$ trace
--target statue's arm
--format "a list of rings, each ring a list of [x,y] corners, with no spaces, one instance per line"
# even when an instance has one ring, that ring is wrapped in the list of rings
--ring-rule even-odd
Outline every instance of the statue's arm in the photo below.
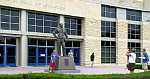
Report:
[[[53,32],[52,32],[54,37],[57,38],[57,35],[56,35],[58,32],[56,28]]]
[[[66,32],[64,32],[64,34],[66,37],[67,40],[68,38],[68,36]]]

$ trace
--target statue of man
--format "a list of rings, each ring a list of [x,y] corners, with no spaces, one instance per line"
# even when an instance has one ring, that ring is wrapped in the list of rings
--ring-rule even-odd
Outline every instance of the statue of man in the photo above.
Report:
[[[58,53],[63,53],[63,56],[66,56],[66,53],[63,52],[63,50],[65,46],[65,41],[68,37],[66,32],[65,31],[63,27],[63,24],[60,23],[57,27],[53,32],[54,37],[57,39],[57,45]],[[61,45],[62,47],[62,52],[61,49]]]

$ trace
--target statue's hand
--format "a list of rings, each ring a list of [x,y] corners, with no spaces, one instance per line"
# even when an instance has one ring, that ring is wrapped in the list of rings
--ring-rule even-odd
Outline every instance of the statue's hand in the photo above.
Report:
[[[68,36],[66,32],[64,33],[66,38],[67,40],[68,38]]]
[[[66,39],[68,39],[68,36],[66,36]]]

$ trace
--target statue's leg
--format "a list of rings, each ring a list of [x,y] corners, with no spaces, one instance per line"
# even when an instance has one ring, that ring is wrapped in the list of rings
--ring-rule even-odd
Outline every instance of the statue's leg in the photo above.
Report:
[[[57,40],[57,50],[59,55],[61,55],[61,45],[60,40]]]
[[[65,41],[63,40],[60,42],[62,43],[63,53],[64,56],[68,56],[66,55],[65,46]]]

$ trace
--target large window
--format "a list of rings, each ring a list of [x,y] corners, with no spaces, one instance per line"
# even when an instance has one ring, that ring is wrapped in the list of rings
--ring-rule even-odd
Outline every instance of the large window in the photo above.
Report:
[[[10,37],[0,36],[0,45],[6,45],[4,44],[9,45],[13,45],[11,46],[16,45],[16,38],[14,37]]]
[[[65,29],[67,33],[67,34],[72,35],[81,35],[81,28],[82,22],[81,18],[73,17],[65,17]]]
[[[80,65],[80,41],[66,41],[65,44],[65,52],[67,56],[70,51],[71,50],[72,50],[75,64],[78,65]]]
[[[0,66],[16,66],[16,38],[14,37],[10,37],[0,36],[0,56],[1,54],[0,59]]]
[[[101,41],[101,63],[116,63],[116,43],[113,41]]]
[[[46,47],[51,46],[55,46],[55,41],[54,40],[50,40],[40,39],[35,39],[29,38],[28,41],[28,45],[33,46],[45,46]]]
[[[127,20],[140,21],[142,20],[142,12],[137,10],[132,10],[128,9],[126,10],[126,14],[127,18],[126,16]]]
[[[20,23],[19,18],[20,20],[20,15],[19,10],[10,8],[0,8],[0,29],[7,30],[19,30],[19,25]]]
[[[114,37],[115,39],[116,35],[116,22],[105,21],[101,21],[101,33],[102,31],[101,36],[104,37]]]
[[[80,47],[80,42],[78,41],[66,41],[65,43],[65,47]]]
[[[101,11],[101,16],[103,17],[116,18],[116,8],[111,6],[103,5],[102,4]]]
[[[101,43],[101,63],[105,63],[107,64],[112,63],[116,63],[116,43],[115,41],[111,41],[105,40],[107,41],[102,40]],[[101,23],[101,37],[103,37],[116,38],[116,22],[108,21],[106,21],[102,20]],[[116,8],[111,6],[106,5],[102,5],[101,10],[101,16],[104,17],[112,18],[116,18]]]
[[[128,39],[140,39],[140,25],[132,24],[128,24]]]
[[[137,53],[136,54],[136,63],[140,63],[141,62],[140,58],[137,58],[141,56],[140,49],[141,51],[140,44],[141,43],[129,42],[128,43],[128,47],[129,49],[133,49],[135,50],[131,52]]]
[[[34,66],[41,65],[48,65],[48,63],[51,59],[51,52],[52,54],[54,47],[55,49],[55,41],[53,40],[40,39],[36,39],[30,38],[28,40],[28,65],[33,65],[31,66],[36,65]]]
[[[57,15],[53,15],[47,14],[38,13],[28,12],[28,30],[29,32],[33,32],[48,33],[52,33],[54,29],[58,26],[59,18]]]

